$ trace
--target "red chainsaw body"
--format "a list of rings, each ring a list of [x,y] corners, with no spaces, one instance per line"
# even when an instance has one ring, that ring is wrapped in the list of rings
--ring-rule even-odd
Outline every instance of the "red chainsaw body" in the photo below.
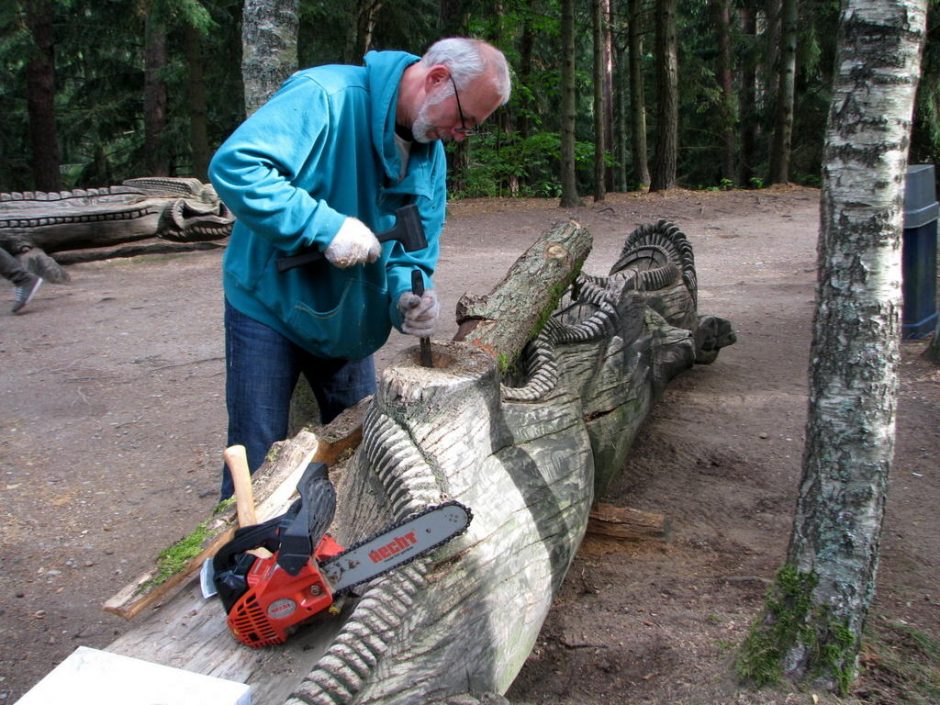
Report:
[[[331,588],[319,569],[318,560],[326,560],[345,550],[327,533],[320,541],[311,558],[297,575],[292,575],[276,564],[277,555],[256,559],[246,577],[248,589],[231,608],[228,615],[228,625],[235,638],[248,646],[256,648],[283,643],[296,626],[330,607],[334,603]]]

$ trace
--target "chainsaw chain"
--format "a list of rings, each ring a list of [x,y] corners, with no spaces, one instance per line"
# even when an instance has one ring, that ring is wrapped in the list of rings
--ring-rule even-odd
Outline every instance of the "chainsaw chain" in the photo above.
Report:
[[[360,581],[343,587],[334,594],[338,596],[350,593],[352,589],[367,583],[405,566],[416,560],[425,556],[440,546],[449,542],[466,532],[473,518],[470,508],[456,500],[448,500],[437,504],[431,505],[420,511],[412,513],[397,522],[377,531],[321,564],[321,569],[325,570],[329,564],[341,558],[345,555],[361,547],[382,535],[391,533],[396,529],[416,519],[448,506],[456,506],[461,508],[467,516],[467,520],[462,530],[449,536],[417,553],[399,563]]]

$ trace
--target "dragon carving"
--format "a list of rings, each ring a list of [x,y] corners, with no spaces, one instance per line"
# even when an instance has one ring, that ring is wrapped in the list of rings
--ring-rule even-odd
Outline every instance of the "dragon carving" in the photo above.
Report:
[[[110,645],[112,651],[252,684],[252,701],[270,705],[409,704],[432,705],[507,705],[504,696],[529,654],[584,535],[593,500],[621,470],[635,436],[668,381],[698,361],[708,363],[736,339],[728,320],[697,313],[697,284],[691,246],[677,226],[665,221],[633,231],[607,277],[579,273],[584,254],[573,257],[573,280],[510,369],[502,369],[493,353],[493,336],[433,343],[434,368],[420,366],[417,347],[403,351],[381,374],[376,395],[367,405],[357,449],[348,460],[329,460],[338,498],[333,534],[346,545],[424,507],[452,497],[472,509],[474,518],[467,532],[432,553],[371,582],[333,618],[299,630],[283,649],[253,651],[233,642],[218,604],[203,605],[191,589],[164,603],[160,611]],[[308,428],[275,447],[254,481],[261,484],[296,465],[296,459],[318,445]],[[574,223],[563,241],[543,239],[532,248],[563,255],[577,251],[576,237],[589,248],[590,235]],[[503,285],[517,302],[519,288],[511,277]],[[479,316],[479,304],[457,307]]]
[[[81,261],[161,251],[169,251],[207,246],[230,235],[235,218],[217,196],[212,186],[193,178],[147,177],[126,180],[121,185],[59,192],[24,192],[0,193],[0,245],[35,272],[54,283],[68,281],[68,274],[60,265]]]

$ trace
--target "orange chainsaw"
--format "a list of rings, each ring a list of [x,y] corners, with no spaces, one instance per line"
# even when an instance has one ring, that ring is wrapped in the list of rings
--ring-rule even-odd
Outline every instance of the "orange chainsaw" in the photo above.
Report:
[[[335,511],[336,494],[323,463],[310,463],[297,487],[300,496],[285,514],[262,523],[237,529],[233,539],[204,564],[200,581],[204,597],[219,595],[228,616],[228,626],[237,640],[253,648],[282,644],[297,627],[324,612],[338,611],[333,603],[340,594],[423,555],[465,531],[472,517],[470,510],[459,502],[451,501],[429,507],[345,550],[327,531]],[[262,548],[269,552],[268,558],[255,555]]]

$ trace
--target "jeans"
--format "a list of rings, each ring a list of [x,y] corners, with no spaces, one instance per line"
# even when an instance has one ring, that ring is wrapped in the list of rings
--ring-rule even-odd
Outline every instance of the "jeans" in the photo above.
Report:
[[[318,402],[322,423],[326,423],[376,390],[376,376],[372,355],[357,361],[320,358],[313,355],[269,327],[239,312],[225,301],[226,397],[228,416],[228,445],[240,444],[246,447],[249,468],[253,474],[261,465],[272,444],[285,439],[287,435],[291,397],[300,374],[304,374]],[[234,490],[228,468],[222,468],[221,499],[230,497]]]
[[[0,275],[12,282],[16,286],[24,286],[28,284],[32,278],[30,274],[20,263],[16,258],[0,246]]]

